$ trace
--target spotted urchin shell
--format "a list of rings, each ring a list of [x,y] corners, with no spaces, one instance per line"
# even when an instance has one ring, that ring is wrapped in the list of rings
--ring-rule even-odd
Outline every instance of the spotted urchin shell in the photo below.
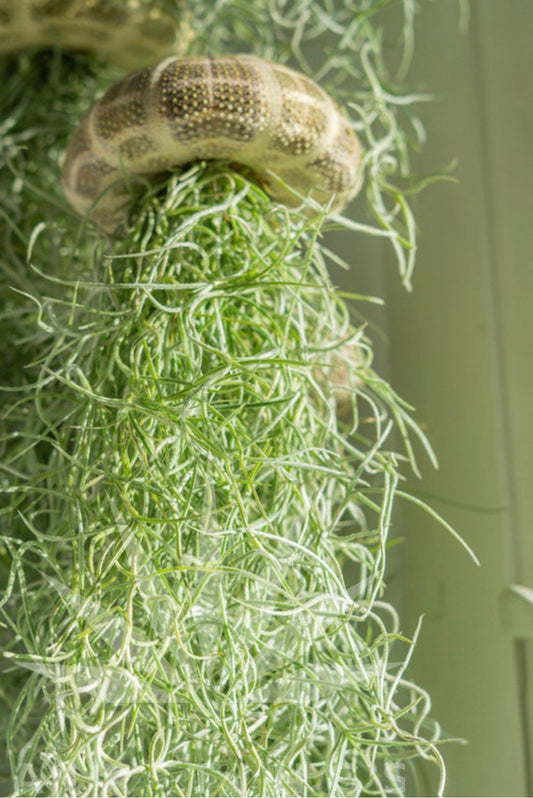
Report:
[[[117,82],[92,108],[70,139],[63,171],[63,186],[68,200],[80,214],[86,214],[106,229],[114,230],[131,196],[126,183],[131,176],[151,177],[177,166],[199,160],[224,159],[247,165],[275,199],[290,205],[298,204],[293,191],[305,195],[309,193],[322,204],[341,209],[356,195],[362,180],[360,144],[346,117],[324,90],[306,76],[286,67],[249,55],[214,57],[168,58],[156,66],[144,69]],[[271,176],[272,171],[282,182]]]
[[[177,55],[184,52],[191,38],[191,29],[187,21],[188,13],[181,10],[182,0],[176,3],[176,17],[172,18],[155,5],[137,0],[0,0],[0,53],[12,52],[31,46],[59,46],[65,50],[89,50],[129,71],[157,62],[169,55]]]

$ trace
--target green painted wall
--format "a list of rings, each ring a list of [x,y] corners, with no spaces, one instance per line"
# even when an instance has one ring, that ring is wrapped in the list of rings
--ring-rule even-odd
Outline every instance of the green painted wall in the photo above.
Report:
[[[472,0],[469,32],[458,32],[458,2],[443,0],[433,4],[423,2],[417,25],[416,59],[410,81],[438,96],[423,112],[429,140],[417,169],[434,171],[458,157],[457,184],[443,183],[429,188],[420,198],[416,211],[422,237],[413,295],[402,290],[387,251],[383,250],[388,315],[390,378],[396,389],[415,405],[439,457],[440,471],[433,473],[427,464],[423,482],[410,485],[432,497],[431,502],[465,537],[477,553],[483,566],[477,569],[451,539],[420,512],[407,508],[397,515],[395,532],[407,536],[399,567],[404,589],[404,628],[411,631],[420,613],[426,613],[421,641],[413,663],[415,676],[433,696],[434,712],[449,733],[466,737],[468,745],[449,745],[446,757],[449,769],[448,795],[462,796],[531,795],[533,652],[530,644],[504,630],[500,617],[500,593],[513,582],[533,588],[533,156],[533,3],[527,0]]]

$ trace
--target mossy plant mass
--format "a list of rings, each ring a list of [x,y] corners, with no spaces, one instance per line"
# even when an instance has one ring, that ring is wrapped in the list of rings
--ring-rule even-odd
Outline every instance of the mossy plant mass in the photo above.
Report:
[[[2,64],[1,299],[2,385],[0,550],[2,671],[0,721],[4,786],[19,796],[335,796],[404,795],[407,768],[424,759],[434,762],[444,783],[439,726],[429,719],[430,697],[408,678],[407,667],[415,640],[403,637],[397,613],[383,598],[387,540],[395,498],[401,467],[415,467],[410,437],[432,451],[402,401],[372,367],[372,345],[329,279],[324,238],[332,225],[387,238],[397,251],[401,274],[408,284],[414,257],[414,223],[405,197],[393,180],[408,176],[407,141],[420,127],[405,111],[411,99],[391,88],[383,62],[387,2],[242,2],[195,3],[192,50],[237,51],[262,45],[262,56],[293,61],[345,103],[365,147],[366,192],[374,223],[292,211],[275,204],[250,175],[222,162],[192,164],[151,186],[132,204],[127,234],[120,238],[104,236],[69,209],[60,191],[60,163],[70,132],[116,74],[92,56],[45,51],[20,53]],[[413,4],[405,0],[399,38],[401,71],[410,57]],[[309,48],[323,59],[311,70]]]

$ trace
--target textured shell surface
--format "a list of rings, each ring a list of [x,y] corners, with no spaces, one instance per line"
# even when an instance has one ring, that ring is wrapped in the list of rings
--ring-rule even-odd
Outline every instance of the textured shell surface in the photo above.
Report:
[[[90,213],[92,219],[106,229],[113,230],[122,216],[130,195],[125,178],[132,175],[148,177],[160,174],[173,167],[199,160],[226,159],[249,166],[273,198],[288,205],[299,204],[292,189],[301,194],[311,194],[318,202],[342,209],[359,190],[362,178],[360,143],[347,118],[324,90],[306,76],[287,67],[250,55],[239,56],[168,58],[154,67],[148,67],[118,81],[93,107],[70,139],[63,171],[63,185],[67,198],[80,214]],[[271,172],[290,188],[283,186]]]
[[[191,38],[191,30],[186,12],[181,10],[181,0],[176,3],[176,20],[152,3],[143,5],[139,0],[0,0],[0,53],[12,52],[33,46],[59,46],[66,50],[89,50],[129,71],[139,68],[147,64],[153,64],[170,55],[177,55],[185,51]]]

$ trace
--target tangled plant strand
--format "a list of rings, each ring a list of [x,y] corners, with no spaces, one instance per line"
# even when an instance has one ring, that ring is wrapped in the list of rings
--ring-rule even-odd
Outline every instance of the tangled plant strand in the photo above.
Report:
[[[275,795],[402,795],[405,766],[420,757],[435,761],[443,778],[439,727],[429,719],[430,697],[404,675],[412,645],[402,637],[396,612],[383,598],[387,540],[404,459],[412,458],[409,435],[425,441],[402,402],[372,368],[372,351],[363,328],[353,325],[324,268],[328,250],[319,242],[327,227],[273,208],[259,188],[222,166],[195,166],[141,202],[129,236],[113,247],[77,221],[60,194],[58,175],[67,137],[93,101],[117,75],[96,69],[88,57],[24,54],[3,66],[0,207],[2,226],[0,346],[8,390],[2,391],[0,549],[2,663],[2,734],[18,794]],[[196,52],[244,51],[256,44],[257,29],[273,34],[261,54],[280,62],[290,58],[348,107],[366,150],[368,208],[379,224],[334,217],[333,226],[384,237],[394,245],[406,284],[412,270],[416,235],[406,195],[394,182],[408,176],[407,146],[422,135],[408,100],[388,82],[379,14],[398,3],[351,0],[340,8],[316,1],[199,2],[195,4]],[[405,1],[404,72],[411,46],[412,1]],[[407,446],[398,454],[390,438],[396,428]],[[312,47],[324,57],[311,70]],[[337,417],[341,401],[348,409],[345,423]]]
[[[400,630],[395,612],[380,600],[387,533],[397,479],[397,455],[385,448],[390,429],[386,387],[371,369],[371,351],[362,329],[353,327],[327,276],[312,223],[270,211],[267,196],[244,179],[217,167],[195,167],[148,206],[131,238],[111,258],[99,255],[106,277],[64,286],[72,301],[50,299],[42,306],[40,326],[50,336],[50,351],[42,358],[37,386],[9,412],[21,422],[33,404],[40,422],[26,427],[24,447],[9,459],[10,471],[19,471],[29,445],[49,454],[10,495],[27,546],[22,557],[17,536],[4,538],[12,575],[3,614],[14,631],[10,607],[18,607],[10,661],[35,671],[23,687],[9,733],[19,794],[102,794],[311,795],[398,794],[399,765],[414,754],[440,761],[433,742],[419,733],[430,704],[425,693],[390,667],[389,651]],[[338,388],[326,375],[342,350],[352,411],[353,444],[337,416]],[[340,567],[350,564],[354,587],[347,586]]]

